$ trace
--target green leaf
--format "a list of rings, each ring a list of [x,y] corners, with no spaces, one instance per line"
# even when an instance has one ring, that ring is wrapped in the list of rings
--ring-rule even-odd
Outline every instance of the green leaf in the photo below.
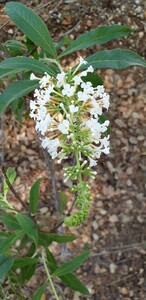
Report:
[[[14,101],[20,98],[21,97],[26,96],[29,92],[33,91],[37,86],[38,88],[39,81],[37,80],[31,80],[33,81],[27,80],[20,80],[10,84],[4,91],[0,96],[0,113],[2,113],[12,101]]]
[[[1,219],[3,224],[9,229],[14,230],[20,230],[21,228],[15,216],[11,214],[3,214]]]
[[[102,85],[103,83],[103,82],[100,76],[95,72],[91,73],[90,71],[87,75],[88,76],[82,77],[82,80],[85,82],[89,82],[87,81],[91,82],[93,87],[97,87],[98,85]]]
[[[13,264],[14,259],[13,258],[12,256],[5,254],[0,254],[0,280],[6,275],[11,268]]]
[[[42,178],[38,179],[37,179],[35,183],[32,186],[30,191],[29,202],[29,209],[32,214],[35,214],[37,210],[38,206],[39,194],[39,188],[40,182]]]
[[[81,293],[81,294],[88,295],[90,294],[88,290],[84,285],[74,274],[70,273],[68,273],[68,274],[60,276],[59,277],[62,281],[64,283],[70,288]]]
[[[14,234],[12,234],[7,238],[3,240],[5,241],[1,242],[0,247],[0,253],[1,253],[7,250],[14,244],[15,244],[15,243],[23,234],[23,232],[21,231],[17,232]]]
[[[39,235],[39,244],[45,247],[45,248],[49,246],[53,241],[58,243],[71,242],[76,239],[76,237],[72,235],[60,235],[51,233],[47,233],[39,231],[38,233]]]
[[[3,46],[7,48],[8,50],[12,50],[17,51],[20,53],[22,53],[22,52],[27,50],[27,48],[25,44],[19,41],[15,40],[10,40],[6,41],[4,44],[3,42]]]
[[[76,238],[76,236],[72,235],[61,235],[50,233],[48,234],[52,242],[54,241],[55,242],[60,243],[71,242],[75,240]]]
[[[84,286],[80,280],[73,274],[72,273],[68,273],[65,275],[59,276],[59,277],[62,281],[64,283],[73,290],[78,291],[83,294],[88,295],[89,293],[88,289]],[[52,253],[51,253],[49,249],[46,248],[47,263],[51,272],[51,273],[55,272],[58,267],[57,264],[56,260]]]
[[[46,251],[47,260],[53,264],[57,266],[56,260],[54,256],[51,251],[47,248],[45,249]]]
[[[116,49],[112,50],[106,50],[100,51],[96,53],[91,56],[90,56],[85,60],[89,63],[88,64],[93,66],[95,68],[102,68],[121,69],[126,68],[132,66],[137,65],[141,66],[146,67],[146,61],[140,56],[136,53],[132,51],[128,50],[119,49]],[[81,69],[85,69],[89,66],[88,65],[84,66],[82,64]]]
[[[16,177],[16,173],[14,168],[9,167],[6,172],[6,174],[8,178],[10,183],[13,184],[14,181]],[[8,192],[9,188],[5,179],[4,180],[4,200],[6,200],[6,196]]]
[[[69,273],[74,271],[75,270],[86,260],[90,253],[90,250],[88,250],[84,252],[80,255],[76,257],[70,261],[66,263],[63,264],[57,268],[55,272],[53,272],[52,276],[60,276],[65,275]]]
[[[15,269],[20,268],[34,264],[38,263],[38,258],[35,258],[26,257],[22,258],[18,258],[14,260],[13,268]]]
[[[41,62],[35,59],[27,57],[18,57],[14,58],[8,58],[4,60],[0,63],[0,78],[10,75],[15,74],[19,72],[25,71],[29,71],[36,72],[42,74],[45,72],[46,72],[51,76],[55,76],[55,72],[51,66],[48,66]]]
[[[63,212],[66,207],[68,201],[68,197],[65,193],[60,191],[58,194],[59,208],[59,212],[61,216]]]
[[[39,16],[37,15],[30,9],[24,5],[20,3],[12,2],[10,2],[6,4],[5,9],[4,9],[6,14],[10,17],[19,29],[31,40],[37,45],[38,45],[45,51],[51,55],[56,58],[57,54],[50,34],[45,24]]]
[[[33,264],[26,267],[23,267],[21,270],[21,278],[22,276],[21,284],[23,284],[27,281],[31,279],[30,278],[34,275],[36,268],[37,264]]]
[[[32,300],[41,300],[41,297],[47,285],[47,282],[43,283],[45,284],[42,284],[33,297]]]
[[[112,40],[118,38],[125,36],[126,36],[132,32],[132,30],[126,26],[120,25],[114,25],[110,26],[102,26],[92,30],[89,32],[83,34],[73,41],[70,44],[60,55],[60,57],[61,57],[68,54],[73,52],[76,51],[90,47],[97,44],[102,44]]]
[[[18,71],[15,69],[0,69],[0,79],[4,77],[12,75],[19,72],[20,71]]]
[[[0,198],[0,209],[5,210],[9,210],[7,209],[11,210],[12,208],[6,200],[1,200]]]
[[[34,223],[31,218],[30,218],[24,214],[22,213],[17,213],[16,216],[17,220],[24,232],[29,238],[33,240],[36,246],[37,246],[38,242],[38,232],[36,228]]]
[[[50,234],[43,232],[39,231],[38,234],[39,240],[38,241],[39,245],[40,245],[46,248],[47,247],[52,243],[52,241],[50,237]]]

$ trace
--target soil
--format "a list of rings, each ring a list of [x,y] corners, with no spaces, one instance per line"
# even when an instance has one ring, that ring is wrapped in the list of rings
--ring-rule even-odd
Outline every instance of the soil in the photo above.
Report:
[[[124,70],[98,70],[104,81],[106,91],[110,93],[111,105],[108,114],[111,124],[111,150],[109,156],[103,156],[98,164],[96,180],[90,182],[92,187],[93,203],[88,220],[78,228],[64,228],[65,232],[77,235],[77,239],[73,244],[69,244],[66,252],[54,247],[60,261],[66,259],[73,254],[75,255],[87,247],[91,248],[91,255],[77,273],[79,278],[83,281],[90,290],[91,297],[84,297],[75,292],[71,292],[68,288],[63,286],[60,282],[55,282],[61,299],[70,299],[77,300],[82,299],[105,300],[146,300],[146,294],[146,171],[146,125],[145,121],[146,113],[146,91],[145,80],[146,70],[141,67],[132,67]],[[79,55],[87,56],[101,49],[121,48],[134,50],[146,59],[146,0],[136,0],[114,0],[92,0],[56,1],[29,1],[23,0],[22,2],[35,10],[45,21],[55,42],[67,35],[73,40],[80,34],[101,25],[121,24],[130,26],[134,31],[128,38],[120,39],[73,54],[62,60],[62,66],[72,65]],[[51,227],[57,220],[57,215],[54,207],[53,194],[51,187],[51,177],[48,173],[44,157],[40,145],[38,137],[34,129],[34,123],[23,116],[23,120],[20,124],[9,108],[5,115],[5,139],[1,151],[2,163],[16,167],[17,177],[14,187],[20,193],[23,199],[27,201],[30,186],[37,178],[45,176],[41,189],[41,201],[42,217],[46,219],[46,225]],[[4,1],[0,1],[0,7],[1,17],[0,22],[3,26],[1,30],[1,43],[9,39],[21,39],[21,34],[12,22],[5,24],[9,18],[3,13]],[[23,290],[24,298],[30,300],[34,292],[42,281],[42,273],[38,273]],[[58,188],[69,194],[68,187],[62,181],[62,166],[56,166],[56,175]],[[53,299],[48,288],[43,300]],[[14,196],[10,194],[9,198],[11,202],[15,202]],[[0,53],[2,60],[5,56],[2,50]]]

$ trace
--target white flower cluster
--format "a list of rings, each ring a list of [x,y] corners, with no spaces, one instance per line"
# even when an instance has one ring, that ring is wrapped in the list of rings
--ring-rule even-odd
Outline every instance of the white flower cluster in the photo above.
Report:
[[[109,136],[105,135],[109,125],[109,121],[107,120],[101,123],[101,117],[103,113],[103,109],[108,109],[109,105],[109,96],[105,91],[103,85],[97,85],[97,87],[93,87],[92,83],[87,80],[86,76],[94,72],[93,67],[89,66],[86,70],[79,73],[78,71],[81,65],[87,63],[80,57],[80,61],[76,69],[70,67],[67,72],[62,72],[58,74],[56,78],[50,76],[46,73],[40,80],[39,89],[36,89],[34,94],[35,100],[30,101],[30,117],[35,120],[36,130],[39,132],[42,143],[42,147],[47,149],[52,158],[58,158],[58,162],[67,158],[73,152],[78,151],[81,161],[83,154],[89,161],[89,167],[95,166],[102,152],[108,154],[109,152]],[[31,79],[36,79],[33,73]]]

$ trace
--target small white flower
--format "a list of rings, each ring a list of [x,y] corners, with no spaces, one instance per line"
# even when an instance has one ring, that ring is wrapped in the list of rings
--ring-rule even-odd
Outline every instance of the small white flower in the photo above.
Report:
[[[33,72],[32,74],[31,72],[30,79],[31,80],[37,80],[35,79],[39,80],[41,78],[36,77]]]
[[[90,110],[90,114],[96,118],[99,117],[97,116],[102,114],[102,108],[103,107],[99,106],[98,102],[94,99],[91,101],[92,107]]]
[[[107,120],[102,124],[101,125],[101,132],[105,132],[106,131],[108,126],[109,126],[109,120]]]
[[[35,120],[37,116],[35,112],[34,114],[34,111],[31,111],[29,115],[31,115],[29,116]]]
[[[62,94],[65,96],[69,96],[67,97],[73,96],[73,95],[75,91],[75,87],[70,85],[71,84],[65,84],[63,90],[62,89]]]
[[[85,82],[87,83],[83,82],[81,85],[82,88],[85,93],[92,94],[94,93],[94,88],[93,90],[92,83],[90,82]]]
[[[39,121],[40,121],[44,119],[45,119],[45,118],[47,114],[47,110],[45,106],[42,106],[38,108],[37,119]]]
[[[66,73],[64,72],[62,72],[58,74],[56,78],[57,80],[56,86],[60,88],[62,86],[65,84],[65,79]]]
[[[105,93],[104,92],[102,98],[103,104],[103,108],[104,106],[107,110],[109,107],[109,101],[110,97],[109,94]]]
[[[39,80],[40,86],[40,88],[42,88],[46,87],[49,82],[49,81],[51,78],[51,76],[45,72],[45,77],[44,75],[40,81]]]
[[[89,158],[89,162],[90,162],[89,166],[92,167],[96,165],[97,165],[97,161],[93,159],[90,157]]]
[[[104,86],[102,85],[98,85],[96,89],[95,96],[96,97],[101,97],[102,99],[103,95],[103,94],[105,90],[104,91]]]
[[[30,108],[33,112],[38,108],[37,103],[38,102],[34,101],[30,100]]]
[[[79,101],[83,101],[83,102],[87,101],[90,97],[89,94],[85,93],[87,92],[81,92],[80,90],[77,94],[78,98]]]
[[[71,105],[69,107],[70,112],[73,113],[78,111],[79,109],[77,106]]]
[[[76,83],[74,84],[81,85],[79,84],[83,82],[80,75],[76,75],[73,79],[73,81]]]
[[[61,133],[66,134],[70,133],[69,132],[69,121],[68,120],[64,120],[58,125],[58,129],[59,129]]]
[[[57,148],[60,147],[60,143],[59,139],[55,138],[56,139],[50,139],[46,137],[43,139],[42,140],[42,146],[45,150],[46,147],[48,150],[48,151],[52,157],[52,158],[56,158],[55,157],[57,154]]]
[[[34,97],[38,97],[37,98],[41,97],[41,94],[39,90],[37,89],[35,89],[34,93]]]
[[[94,71],[94,70],[92,66],[89,66],[87,69],[87,74],[88,72],[93,73]]]
[[[82,77],[86,77],[87,75],[87,70],[83,71],[80,73],[81,78]]]
[[[85,64],[87,64],[87,60],[86,62],[80,55],[79,59],[80,65]]]

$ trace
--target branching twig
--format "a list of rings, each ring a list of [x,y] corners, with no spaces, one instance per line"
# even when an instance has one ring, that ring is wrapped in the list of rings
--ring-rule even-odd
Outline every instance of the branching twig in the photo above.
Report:
[[[44,150],[43,152],[45,157],[47,167],[51,176],[51,179],[53,191],[55,199],[55,206],[58,211],[59,206],[59,202],[57,188],[57,184],[56,182],[54,169],[51,161],[52,160],[48,152]]]
[[[38,45],[35,45],[31,50],[26,52],[25,56],[28,57],[37,49]]]
[[[11,184],[7,176],[5,167],[3,164],[1,167],[1,170],[5,178],[7,184],[9,188],[15,197],[25,210],[27,210],[27,206],[25,202],[23,201],[19,195],[15,190]]]
[[[67,217],[70,216],[71,213],[77,199],[78,195],[78,193],[75,193],[75,196],[70,208],[69,209],[65,216]],[[51,230],[52,232],[56,230],[61,227],[64,222],[64,220],[63,220]]]
[[[62,4],[63,0],[61,0],[55,5],[54,9],[50,10],[46,19],[45,20],[46,22],[49,18],[51,14],[52,15],[57,8]]]
[[[70,208],[67,213],[66,216],[70,216],[71,213],[77,199],[78,195],[77,191],[75,194],[75,196]]]
[[[5,26],[11,22],[10,18],[8,21],[7,21],[3,24],[2,25],[1,27],[0,25],[0,30]]]

